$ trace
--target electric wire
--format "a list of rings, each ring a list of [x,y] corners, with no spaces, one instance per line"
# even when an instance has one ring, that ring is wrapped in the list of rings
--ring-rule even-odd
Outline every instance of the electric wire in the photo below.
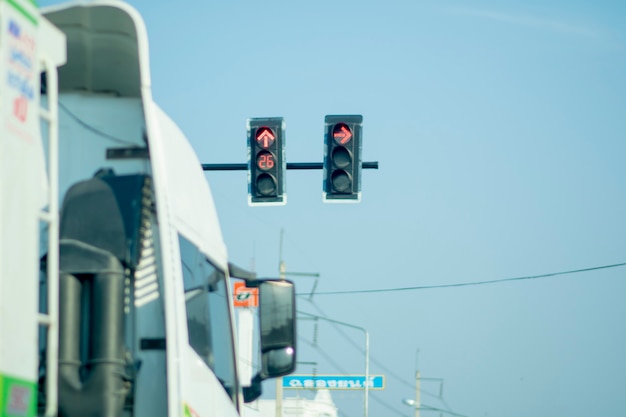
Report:
[[[125,145],[129,145],[135,147],[139,147],[137,144],[111,135],[96,128],[84,121],[78,116],[71,111],[59,100],[58,104],[61,109],[77,123],[84,128],[89,131],[97,135],[114,142],[120,144]]]
[[[344,374],[348,374],[348,372],[344,369],[333,359],[331,355],[324,351],[320,346],[313,342],[301,336],[298,338],[308,344],[324,357],[337,369]],[[405,414],[381,399],[375,396],[370,396],[370,399],[376,402],[385,408],[400,416],[405,416]],[[422,405],[425,407],[431,408],[433,410],[441,410],[425,404]],[[338,409],[338,413],[341,415],[346,415],[345,413]],[[450,412],[448,404],[444,402],[444,403],[448,409],[447,411]]]
[[[389,404],[385,402],[379,398],[375,396],[370,396],[370,399],[378,403],[387,409],[393,412],[397,415],[404,417],[406,416],[406,414],[400,411]]]
[[[331,355],[324,350],[317,344],[301,336],[298,337],[298,338],[308,344],[327,360],[333,366],[340,372],[344,374],[350,374],[346,370],[333,359]],[[401,416],[404,416],[404,414],[393,408],[393,407],[382,400],[374,396],[370,396],[370,398],[382,405],[386,408],[392,411]]]
[[[392,377],[397,381],[409,388],[414,389],[414,385],[396,374],[384,365],[370,354],[369,360],[378,366],[388,375]],[[346,334],[344,330],[336,324],[332,322],[329,323],[357,350],[364,355],[366,351],[354,342],[350,336]],[[448,412],[454,414],[450,406],[442,395],[436,395],[420,388],[420,393],[433,397],[440,401]],[[327,314],[312,300],[308,299],[311,304],[320,315],[321,317],[328,318]],[[397,412],[393,407],[383,402],[377,397],[373,396],[374,401],[384,404],[387,408]]]
[[[321,354],[337,369],[344,374],[349,374],[339,364],[316,343],[307,340],[303,337],[299,335],[299,339],[303,340]],[[411,388],[414,388],[412,384],[403,379],[391,371],[370,355],[369,360],[377,365],[386,372],[402,383]],[[336,323],[330,322],[330,323],[356,350],[365,355],[365,351],[359,346]],[[389,410],[394,412],[399,415],[404,416],[404,414],[376,396],[369,397]],[[449,405],[439,396],[428,392],[424,390],[420,390],[420,392],[438,399],[442,401],[442,402],[449,411]],[[309,300],[314,307],[322,317],[327,318],[327,316],[320,307],[315,304],[312,300]]]
[[[580,273],[626,266],[626,262],[620,263],[572,270],[549,273],[537,275],[526,276],[489,280],[459,283],[405,287],[375,289],[353,290],[335,291],[317,292],[314,294],[318,296],[327,295],[363,294],[368,293],[381,293],[392,292],[411,291],[431,289],[454,288],[472,286],[486,285],[507,282],[540,279],[558,276]],[[302,296],[307,294],[296,294]]]
[[[299,335],[298,338],[306,343],[311,347],[317,351],[334,367],[340,372],[344,374],[350,374],[346,370],[342,368],[338,362],[334,360],[332,356],[324,351],[319,345]]]
[[[404,379],[388,368],[381,362],[379,361],[370,354],[370,362],[376,365],[385,372],[386,375],[392,376],[395,380],[412,389],[414,388],[414,384],[411,383]],[[334,329],[342,335],[351,346],[365,356],[365,350],[360,346],[347,334],[343,328],[334,323],[330,322]],[[326,314],[314,301],[307,298],[315,310],[319,313],[321,317],[328,318]],[[422,389],[420,392],[437,399],[442,400],[442,397]]]

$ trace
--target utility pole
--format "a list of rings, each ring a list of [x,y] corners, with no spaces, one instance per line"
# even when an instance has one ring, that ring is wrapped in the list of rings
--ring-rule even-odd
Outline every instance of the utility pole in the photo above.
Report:
[[[313,297],[320,275],[319,273],[300,272],[287,272],[286,264],[283,258],[283,245],[284,229],[281,229],[279,245],[279,279],[285,280],[287,276],[298,276],[315,277],[316,279],[308,299]],[[276,414],[275,417],[283,417],[283,378],[281,377],[276,378],[276,406],[275,410]]]
[[[282,405],[283,399],[283,388],[282,384],[284,378],[280,377],[276,379],[276,417],[283,417],[283,409]],[[282,228],[281,230],[279,246],[279,277],[281,280],[285,279],[286,273],[286,266],[284,261],[282,257],[283,237],[284,230]]]
[[[415,405],[414,417],[419,417],[420,413],[420,375],[419,370],[416,370],[415,376],[416,380]]]
[[[416,379],[415,385],[416,389],[415,396],[415,406],[414,417],[419,417],[420,405],[420,384],[419,361],[419,349],[417,349],[416,352],[415,375],[415,381]]]
[[[440,417],[445,413],[461,417],[467,417],[449,410],[445,410],[421,404],[420,395],[420,388],[421,380],[434,381],[440,381],[439,395],[439,399],[443,401],[443,384],[444,380],[441,378],[423,378],[420,376],[419,365],[419,348],[417,348],[415,355],[415,399],[403,399],[403,404],[415,407],[414,408],[414,417],[419,417],[420,413],[420,410],[433,411],[440,411]]]

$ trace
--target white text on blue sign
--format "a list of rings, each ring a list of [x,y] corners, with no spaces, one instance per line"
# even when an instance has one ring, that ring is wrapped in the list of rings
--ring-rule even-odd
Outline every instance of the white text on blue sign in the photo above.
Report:
[[[360,390],[365,389],[366,385],[370,389],[384,389],[384,375],[369,375],[367,381],[364,375],[290,375],[283,378],[283,388],[300,389],[331,389]]]

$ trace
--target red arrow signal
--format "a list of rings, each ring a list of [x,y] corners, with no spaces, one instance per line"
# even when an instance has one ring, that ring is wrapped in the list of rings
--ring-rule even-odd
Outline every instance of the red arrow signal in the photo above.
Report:
[[[335,141],[339,144],[344,145],[348,143],[352,137],[352,134],[349,128],[346,124],[341,123],[336,126],[333,131],[333,137]]]
[[[257,130],[256,136],[256,140],[259,145],[265,149],[269,148],[274,142],[276,138],[272,130],[268,127],[262,127]]]

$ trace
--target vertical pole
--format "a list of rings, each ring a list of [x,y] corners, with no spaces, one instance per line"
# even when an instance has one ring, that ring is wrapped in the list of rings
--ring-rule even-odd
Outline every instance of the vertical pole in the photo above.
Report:
[[[370,384],[369,377],[369,333],[365,330],[366,342],[366,350],[365,357],[366,355],[365,372],[365,390],[364,409],[365,407],[364,416],[368,417],[368,404],[369,382]]]
[[[276,417],[283,417],[283,409],[282,405],[283,395],[283,389],[282,385],[283,379],[283,377],[276,378]],[[281,280],[286,278],[286,266],[282,258],[282,253],[283,235],[284,231],[282,228],[281,230],[279,248],[279,277]]]
[[[416,360],[415,369],[416,367],[415,376],[415,385],[416,389],[415,396],[415,405],[414,417],[419,417],[420,405],[420,378],[418,358],[419,353],[419,349],[417,349],[416,352]]]
[[[419,417],[420,405],[420,375],[419,370],[417,370],[415,376],[416,374],[416,383],[415,404],[415,417]]]
[[[50,215],[50,222],[48,228],[47,282],[48,292],[47,304],[50,323],[47,340],[46,373],[46,402],[45,416],[56,416],[58,412],[58,376],[59,324],[59,216],[59,146],[58,95],[58,75],[56,66],[52,62],[46,61],[46,75],[48,96],[49,124],[49,202],[48,211]]]
[[[282,417],[282,402],[283,392],[282,383],[283,379],[283,377],[276,378],[276,417]]]

